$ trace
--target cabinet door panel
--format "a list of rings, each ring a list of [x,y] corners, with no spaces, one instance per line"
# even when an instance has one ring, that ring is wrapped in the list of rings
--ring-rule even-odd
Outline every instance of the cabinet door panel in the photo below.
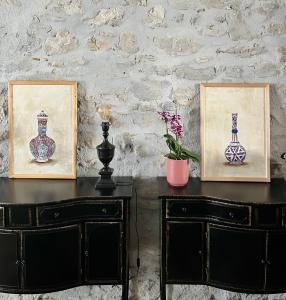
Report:
[[[270,290],[281,289],[285,290],[286,282],[285,270],[286,270],[286,231],[280,231],[274,232],[274,231],[269,233],[268,246],[268,256],[267,263],[268,261],[267,272],[266,288]]]
[[[78,284],[80,281],[80,271],[81,267],[80,258],[80,248],[81,242],[80,227],[76,225],[52,229],[47,229],[32,231],[23,231],[23,257],[25,262],[24,266],[24,289],[28,290],[32,290],[61,287]]]
[[[203,224],[196,222],[167,222],[167,251],[166,255],[167,261],[167,281],[186,282],[201,282],[203,279],[203,261],[202,257],[203,249]]]
[[[6,230],[1,230],[0,233],[0,287],[7,288],[19,288],[19,268],[18,243],[19,239],[18,234],[19,233]]]
[[[121,280],[121,264],[122,260],[121,255],[121,223],[117,222],[109,223],[102,223],[90,222],[86,224],[86,280],[88,283],[97,282],[112,282]]]
[[[265,266],[264,262],[266,247],[266,232],[257,230],[238,229],[221,226],[209,225],[208,236],[209,257],[208,258],[208,281],[211,283],[216,283],[226,287],[235,288],[242,288],[246,290],[252,290],[250,289],[261,290],[264,288],[265,272]]]

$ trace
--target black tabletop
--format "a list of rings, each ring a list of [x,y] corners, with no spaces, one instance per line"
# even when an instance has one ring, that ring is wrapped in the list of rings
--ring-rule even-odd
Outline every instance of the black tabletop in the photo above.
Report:
[[[160,187],[159,192],[159,198],[168,198],[207,197],[214,199],[220,199],[228,201],[259,204],[286,204],[286,182],[282,179],[272,179],[271,183],[262,183],[230,182],[203,182],[198,178],[191,178],[187,186],[180,188],[171,187],[167,182],[165,177],[157,177],[157,183]]]
[[[82,177],[75,180],[49,179],[16,179],[0,178],[0,204],[30,204],[47,203],[63,201],[74,199],[94,198],[99,197],[103,199],[116,198],[131,198],[133,191],[132,177],[116,177],[114,178],[117,183],[116,189],[104,190],[95,190],[95,184],[99,178],[92,177]]]
[[[0,178],[0,204],[31,204],[46,203],[70,200],[71,199],[78,199],[99,197],[104,199],[115,198],[131,198],[133,193],[132,177],[115,177],[117,184],[117,188],[113,190],[95,190],[95,184],[98,178],[92,177],[81,177],[76,180],[36,179],[16,179]],[[148,194],[152,191],[157,191],[154,195],[154,200],[158,197],[180,198],[203,197],[208,197],[214,199],[246,203],[267,204],[286,204],[286,182],[282,179],[272,179],[272,183],[253,183],[231,182],[201,182],[199,178],[191,178],[187,186],[180,188],[175,188],[168,185],[165,177],[159,177],[151,180],[140,180],[142,185],[146,181],[146,187],[141,187],[142,193],[146,192]]]

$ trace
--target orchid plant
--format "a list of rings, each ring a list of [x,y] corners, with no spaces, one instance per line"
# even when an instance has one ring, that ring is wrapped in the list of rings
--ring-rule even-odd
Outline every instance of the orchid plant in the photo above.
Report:
[[[183,136],[183,128],[180,122],[182,120],[181,116],[176,113],[172,114],[169,112],[157,112],[162,120],[165,122],[166,130],[166,134],[163,135],[166,139],[166,143],[170,151],[165,157],[175,160],[183,160],[190,159],[194,162],[199,162],[199,156],[193,152],[183,147],[181,140]]]

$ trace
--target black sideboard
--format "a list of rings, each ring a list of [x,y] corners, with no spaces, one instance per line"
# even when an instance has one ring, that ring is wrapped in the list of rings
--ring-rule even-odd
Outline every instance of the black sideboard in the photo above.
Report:
[[[161,299],[166,300],[166,284],[204,284],[238,292],[251,293],[271,293],[286,292],[286,183],[281,179],[275,179],[270,183],[241,183],[219,182],[202,182],[198,179],[191,179],[188,185],[182,188],[173,188],[168,185],[165,178],[158,178],[157,181],[160,188],[161,214]]]
[[[100,191],[95,189],[96,178],[80,178],[76,180],[9,179],[5,178],[0,179],[0,291],[12,293],[42,293],[65,289],[81,285],[101,284],[122,285],[122,299],[128,299],[129,266],[128,252],[129,238],[129,210],[133,192],[132,177],[116,177],[118,185],[116,189]]]

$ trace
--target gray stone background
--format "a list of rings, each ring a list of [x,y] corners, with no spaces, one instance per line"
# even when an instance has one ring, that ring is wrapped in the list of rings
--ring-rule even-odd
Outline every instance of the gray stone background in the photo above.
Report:
[[[185,132],[184,143],[199,153],[199,83],[207,81],[220,82],[266,82],[271,84],[271,164],[273,177],[282,176],[282,162],[279,155],[286,150],[285,130],[286,126],[286,0],[0,0],[0,176],[7,176],[7,137],[8,133],[7,118],[7,81],[14,79],[59,79],[76,80],[79,84],[78,107],[79,113],[78,176],[96,175],[100,167],[95,148],[101,141],[100,120],[97,111],[100,104],[110,104],[113,110],[111,138],[116,146],[116,156],[112,163],[116,175],[132,175],[140,178],[164,175],[164,159],[162,154],[167,150],[162,136],[164,129],[155,112],[167,108],[173,108],[173,102],[177,103],[178,111],[183,115]],[[159,299],[158,270],[158,202],[154,200],[156,196],[156,189],[147,192],[143,187],[148,179],[138,181],[140,197],[140,227],[142,247],[142,267],[138,277],[134,272],[130,290],[130,299]],[[119,299],[120,287],[94,287],[82,287],[48,295],[22,296],[0,294],[0,299],[44,300],[49,299]],[[286,299],[286,295],[266,296],[255,296],[236,294],[202,286],[184,287],[169,289],[170,299],[268,299]],[[199,176],[198,165],[191,165],[191,176]]]

